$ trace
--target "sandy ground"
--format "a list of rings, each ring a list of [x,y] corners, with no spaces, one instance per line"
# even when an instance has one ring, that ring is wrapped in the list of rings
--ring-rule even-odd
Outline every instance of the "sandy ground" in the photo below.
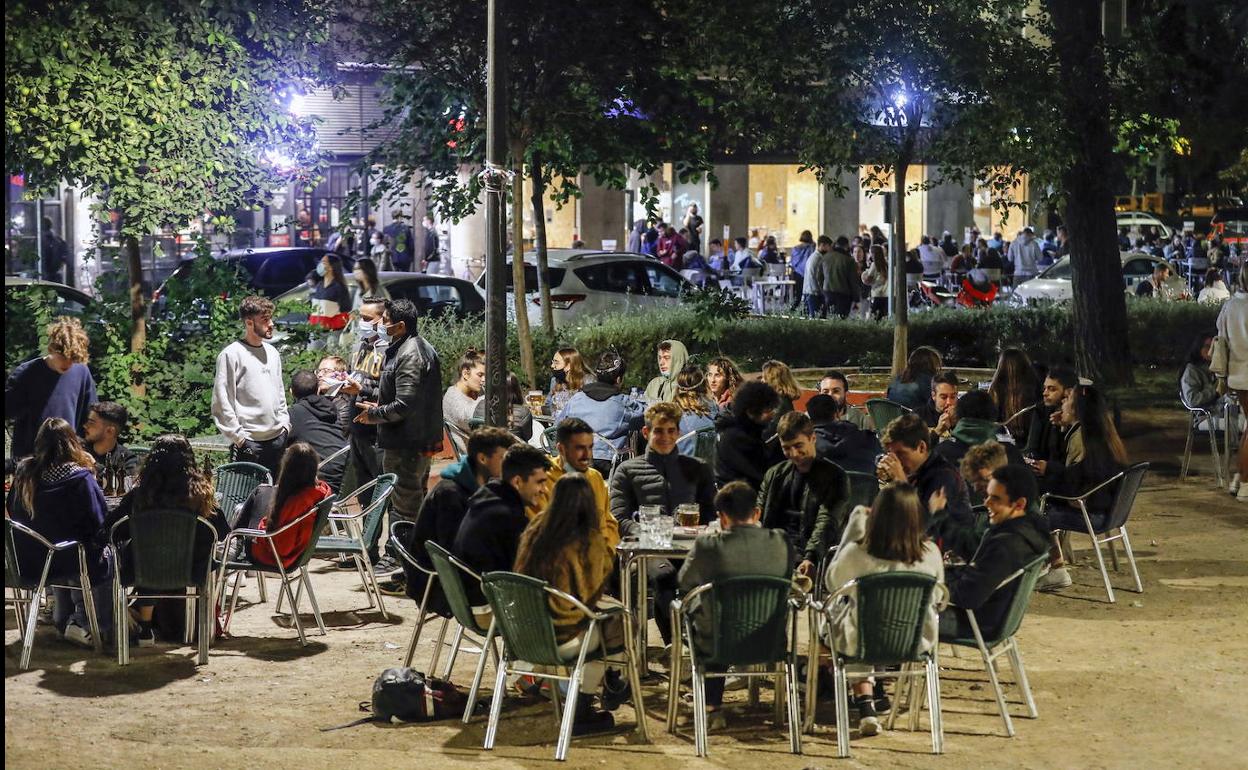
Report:
[[[568,765],[636,768],[693,764],[735,767],[801,768],[863,765],[913,767],[1248,767],[1248,676],[1243,669],[1248,657],[1248,508],[1212,488],[1203,454],[1196,468],[1204,471],[1179,486],[1176,476],[1181,435],[1167,413],[1165,431],[1143,429],[1152,413],[1131,414],[1126,431],[1133,456],[1156,462],[1129,526],[1144,582],[1144,594],[1119,590],[1117,604],[1108,604],[1089,553],[1074,574],[1076,585],[1061,595],[1037,595],[1019,637],[1041,717],[1027,720],[1016,690],[1007,689],[1018,735],[1007,740],[977,658],[942,656],[946,757],[931,757],[928,733],[902,730],[852,742],[853,759],[837,761],[832,727],[806,737],[804,757],[790,756],[784,734],[770,723],[769,690],[758,711],[746,711],[741,693],[730,693],[729,727],[711,736],[709,760],[696,761],[687,727],[678,738],[663,732],[665,689],[657,678],[645,690],[652,745],[637,742],[630,705],[618,710],[616,733],[574,741]],[[6,619],[5,766],[19,768],[100,767],[191,768],[245,767],[304,768],[462,766],[527,767],[552,763],[555,728],[549,705],[509,702],[494,752],[481,751],[484,724],[368,725],[330,733],[317,729],[354,720],[377,672],[399,663],[412,628],[413,603],[392,598],[390,621],[369,610],[355,573],[334,571],[318,561],[313,579],[330,633],[300,648],[293,630],[272,615],[272,603],[240,609],[230,639],[213,648],[208,666],[196,668],[189,647],[164,646],[135,652],[128,669],[57,640],[48,628],[41,628],[30,671],[17,670],[18,640],[10,611]],[[468,683],[476,656],[460,655],[453,679]],[[429,633],[417,654],[416,667],[426,666],[433,646]],[[1124,590],[1131,582],[1125,565],[1113,584]],[[830,703],[823,702],[819,720],[830,722]]]

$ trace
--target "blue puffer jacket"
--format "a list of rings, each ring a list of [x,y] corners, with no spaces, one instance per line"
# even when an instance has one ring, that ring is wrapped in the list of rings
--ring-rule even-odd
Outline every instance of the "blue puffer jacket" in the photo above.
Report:
[[[615,453],[624,449],[630,433],[641,429],[644,424],[645,405],[628,395],[621,393],[613,386],[597,382],[590,382],[571,397],[562,411],[555,415],[554,424],[558,425],[563,419],[570,417],[580,418],[589,424],[597,435],[594,440],[593,457],[597,460],[612,460]]]
[[[790,250],[789,261],[790,266],[795,273],[804,277],[806,274],[806,266],[808,261],[814,250],[813,244],[799,243]]]

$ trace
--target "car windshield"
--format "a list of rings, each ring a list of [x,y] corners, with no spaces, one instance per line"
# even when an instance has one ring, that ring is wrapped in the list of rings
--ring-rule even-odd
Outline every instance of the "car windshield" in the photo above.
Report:
[[[1071,269],[1069,259],[1063,259],[1056,263],[1040,274],[1040,278],[1052,280],[1070,280],[1071,276]]]

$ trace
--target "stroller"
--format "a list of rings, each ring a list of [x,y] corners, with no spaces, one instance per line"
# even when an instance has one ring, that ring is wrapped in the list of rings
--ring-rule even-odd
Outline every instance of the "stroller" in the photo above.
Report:
[[[910,306],[914,308],[936,307],[953,307],[956,303],[957,295],[937,282],[926,280],[920,280],[910,296]]]
[[[998,286],[980,271],[973,270],[968,276],[962,279],[961,287],[956,297],[957,304],[969,308],[990,306],[996,299],[998,294]]]

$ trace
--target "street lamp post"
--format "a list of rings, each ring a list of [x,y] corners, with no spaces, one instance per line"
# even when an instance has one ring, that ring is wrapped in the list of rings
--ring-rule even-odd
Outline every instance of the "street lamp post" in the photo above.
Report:
[[[486,295],[486,424],[506,428],[508,408],[506,389],[506,275],[504,230],[507,177],[505,169],[506,128],[505,67],[505,45],[501,45],[504,0],[489,0],[487,34],[487,126],[485,170],[483,174],[486,192]]]

